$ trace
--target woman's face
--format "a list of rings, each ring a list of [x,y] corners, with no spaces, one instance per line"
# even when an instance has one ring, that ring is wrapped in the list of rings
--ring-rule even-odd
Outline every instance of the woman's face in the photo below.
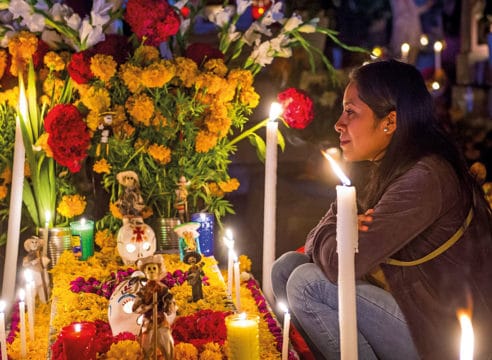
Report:
[[[335,125],[335,129],[340,135],[340,146],[343,151],[344,158],[348,161],[360,161],[367,160],[374,161],[382,158],[389,143],[396,125],[386,118],[380,121],[376,117],[375,113],[370,108],[370,107],[359,98],[359,93],[355,83],[351,82],[345,89],[343,101],[343,112],[339,118]]]

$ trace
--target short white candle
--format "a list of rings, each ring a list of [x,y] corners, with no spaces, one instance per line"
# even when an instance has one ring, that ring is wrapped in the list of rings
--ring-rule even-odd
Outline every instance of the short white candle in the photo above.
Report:
[[[357,329],[356,306],[355,275],[355,252],[357,252],[358,244],[357,209],[356,200],[356,192],[354,187],[350,185],[350,181],[335,161],[331,157],[328,153],[324,152],[324,156],[328,159],[333,169],[344,185],[336,187],[337,197],[337,219],[336,232],[338,259],[338,294],[339,314],[340,344],[341,360],[347,359],[350,360],[358,358],[357,348]]]
[[[227,295],[228,297],[232,297],[232,293],[233,271],[233,267],[234,245],[234,240],[232,232],[230,229],[226,229],[226,234],[224,238],[224,242],[228,250],[228,265],[227,288]]]
[[[409,44],[405,42],[401,46],[401,60],[404,62],[408,62],[408,57],[410,49],[410,44]]]
[[[26,330],[25,309],[25,301],[24,303],[25,295],[25,290],[20,288],[19,293],[19,308],[20,326],[20,330],[21,348],[20,353],[21,351],[21,358],[25,358],[26,356],[27,351],[26,338]]]
[[[26,285],[26,301],[28,317],[29,333],[29,337],[32,342],[34,339],[34,335],[35,313],[35,289],[34,287],[33,276],[30,269],[26,269],[24,273]]]
[[[421,46],[425,47],[429,44],[429,40],[427,35],[426,34],[422,34],[419,39],[419,41],[421,45]]]
[[[269,120],[266,126],[266,142],[265,165],[264,205],[264,221],[263,244],[262,288],[266,299],[272,301],[273,299],[273,292],[271,282],[271,268],[275,259],[276,227],[276,199],[277,167],[278,125],[277,119],[281,114],[283,110],[280,103],[273,102],[270,109]]]
[[[283,327],[283,333],[282,354],[282,360],[287,360],[288,358],[289,346],[289,340],[290,322],[291,316],[286,305],[283,303],[279,303],[279,305],[280,309],[284,312]]]
[[[0,348],[1,352],[2,360],[7,360],[6,336],[5,327],[5,317],[4,313],[5,309],[6,306],[5,301],[0,301]]]
[[[235,292],[235,301],[236,309],[239,313],[241,311],[240,290],[240,266],[239,268],[240,263],[237,257],[234,253],[234,272]]]
[[[433,46],[434,50],[435,64],[435,72],[437,72],[441,70],[441,54],[443,47],[443,43],[440,41],[436,41]]]

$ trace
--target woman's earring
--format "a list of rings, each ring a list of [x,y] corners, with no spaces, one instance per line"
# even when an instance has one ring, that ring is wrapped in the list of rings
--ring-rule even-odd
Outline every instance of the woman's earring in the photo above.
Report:
[[[384,130],[383,131],[386,133],[390,130],[386,127],[382,129]]]

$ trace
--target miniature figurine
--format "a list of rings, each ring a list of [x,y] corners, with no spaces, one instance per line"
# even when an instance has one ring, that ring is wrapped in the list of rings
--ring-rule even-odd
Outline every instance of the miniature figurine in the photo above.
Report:
[[[146,277],[146,282],[136,294],[132,310],[137,313],[143,314],[143,322],[140,334],[140,343],[142,350],[144,359],[157,359],[157,349],[159,349],[165,360],[174,360],[174,342],[171,330],[171,325],[175,318],[177,309],[173,295],[169,291],[168,287],[159,281],[164,271],[163,259],[161,255],[152,255],[136,261],[138,269],[144,273]]]
[[[181,176],[178,183],[177,182],[178,187],[175,191],[176,195],[175,204],[174,206],[178,213],[178,217],[182,223],[189,221],[188,220],[188,205],[187,203],[188,191],[187,187],[189,186],[190,182],[186,180],[185,176]]]
[[[47,267],[50,261],[48,257],[44,256],[42,251],[44,244],[44,240],[36,236],[33,236],[24,241],[24,247],[27,253],[27,254],[23,259],[23,266],[31,270],[33,274],[33,278],[37,294],[43,303],[47,302],[49,295],[49,276],[47,271]]]
[[[99,143],[96,148],[96,157],[107,157],[109,153],[109,138],[112,134],[112,129],[111,124],[112,126],[114,112],[105,112],[100,114],[100,117],[102,117],[102,120],[97,129],[100,131],[100,138]]]
[[[195,302],[203,298],[202,281],[202,276],[204,276],[204,272],[203,269],[204,263],[197,264],[197,256],[190,256],[187,258],[187,262],[190,266],[187,272],[187,280],[190,285],[192,289],[192,295],[190,301]]]
[[[187,257],[193,256],[197,258],[198,263],[201,259],[201,251],[198,240],[199,234],[197,230],[200,226],[200,223],[194,222],[189,222],[177,226],[173,229],[179,238],[179,246],[180,260],[187,263]]]
[[[134,171],[124,171],[117,174],[117,179],[120,185],[124,186],[124,190],[117,201],[116,204],[120,211],[123,216],[132,217],[141,217],[142,211],[145,207],[141,194],[139,181],[138,176]]]

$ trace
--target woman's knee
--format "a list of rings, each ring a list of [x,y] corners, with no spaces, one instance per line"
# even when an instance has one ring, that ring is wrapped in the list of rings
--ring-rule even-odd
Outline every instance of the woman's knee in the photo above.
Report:
[[[304,254],[295,251],[291,251],[284,254],[277,259],[273,263],[271,272],[272,282],[276,280],[284,279],[286,281],[290,275],[296,268],[305,263],[309,262],[309,258]]]

